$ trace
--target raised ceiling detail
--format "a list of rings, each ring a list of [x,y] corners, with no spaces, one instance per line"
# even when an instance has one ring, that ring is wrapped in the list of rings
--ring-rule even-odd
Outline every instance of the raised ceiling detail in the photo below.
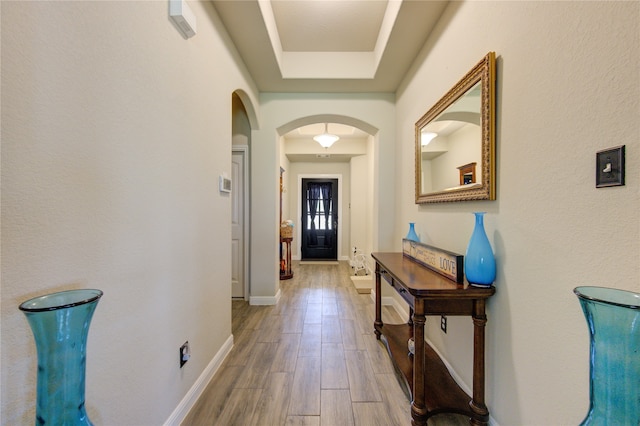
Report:
[[[232,40],[261,92],[395,92],[436,23],[448,1],[350,0],[211,0]]]
[[[376,46],[381,25],[387,9],[387,1],[270,1],[271,6],[283,52],[346,52],[373,51]]]

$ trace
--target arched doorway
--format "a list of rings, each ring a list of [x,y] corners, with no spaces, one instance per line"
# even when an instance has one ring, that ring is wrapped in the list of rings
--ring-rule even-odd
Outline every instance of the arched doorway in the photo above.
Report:
[[[369,124],[347,116],[331,115],[316,115],[297,119],[277,129],[282,141],[281,167],[287,170],[285,184],[285,219],[295,219],[293,250],[293,258],[301,261],[322,260],[351,260],[354,246],[369,253],[373,249],[374,219],[373,212],[375,140],[378,130]],[[327,124],[332,133],[337,133],[342,137],[327,150],[313,140],[314,131],[325,129]],[[332,182],[331,191],[311,191],[309,185],[321,185],[327,182]],[[316,203],[314,198],[323,199]],[[326,199],[330,192],[330,200]]]
[[[242,91],[234,91],[232,95],[232,146],[231,179],[232,183],[231,198],[232,202],[231,215],[231,255],[232,259],[231,274],[232,299],[243,300],[249,300],[250,294],[250,223],[250,190],[251,186],[250,177],[250,162],[252,122],[251,117],[256,115],[250,113],[245,103],[248,99]]]

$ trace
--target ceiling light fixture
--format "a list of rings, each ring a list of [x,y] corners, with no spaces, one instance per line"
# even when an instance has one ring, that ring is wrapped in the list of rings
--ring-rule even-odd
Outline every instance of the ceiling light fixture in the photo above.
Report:
[[[421,140],[421,145],[423,146],[427,146],[434,138],[438,136],[438,134],[437,133],[429,132],[424,132],[426,133],[422,133]]]
[[[323,134],[317,135],[313,137],[313,139],[326,149],[327,148],[328,148],[339,139],[339,137],[335,135],[328,133],[328,123],[325,123],[325,130]]]

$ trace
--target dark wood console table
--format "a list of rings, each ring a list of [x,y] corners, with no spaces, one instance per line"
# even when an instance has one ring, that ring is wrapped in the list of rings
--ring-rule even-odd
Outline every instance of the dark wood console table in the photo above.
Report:
[[[488,425],[489,411],[485,404],[485,328],[486,322],[485,305],[488,298],[496,292],[494,287],[481,288],[457,283],[423,266],[400,253],[371,253],[376,262],[376,281],[375,332],[378,339],[382,338],[397,369],[401,372],[412,398],[412,426],[425,426],[428,418],[440,413],[455,413],[470,416],[470,425]],[[473,383],[473,395],[469,396],[455,381],[438,355],[424,340],[424,327],[427,315],[462,315],[472,317],[474,326]],[[410,319],[408,324],[395,325],[383,324],[381,313],[381,281],[383,277],[410,306]],[[412,336],[415,341],[414,355],[409,355],[408,340]]]

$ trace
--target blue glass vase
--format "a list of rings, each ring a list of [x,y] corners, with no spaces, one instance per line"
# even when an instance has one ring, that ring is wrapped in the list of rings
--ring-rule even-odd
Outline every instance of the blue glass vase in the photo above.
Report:
[[[495,257],[485,231],[483,222],[484,212],[475,212],[475,226],[467,248],[464,260],[464,271],[468,282],[473,285],[486,287],[492,285],[495,280],[496,274],[496,268]]]
[[[590,426],[603,425],[613,426],[618,425],[640,425],[640,294],[609,288],[584,286],[575,288],[574,292],[578,297],[590,332],[590,402],[588,414],[581,424]]]
[[[405,238],[406,239],[412,241],[419,242],[420,240],[418,236],[415,231],[415,223],[411,222],[409,224],[409,229],[408,233]]]
[[[35,425],[92,425],[85,410],[85,391],[86,345],[90,322],[98,302],[103,293],[99,290],[84,289],[59,292],[33,298],[23,303],[18,307],[25,314],[34,335],[37,353],[37,393]]]

